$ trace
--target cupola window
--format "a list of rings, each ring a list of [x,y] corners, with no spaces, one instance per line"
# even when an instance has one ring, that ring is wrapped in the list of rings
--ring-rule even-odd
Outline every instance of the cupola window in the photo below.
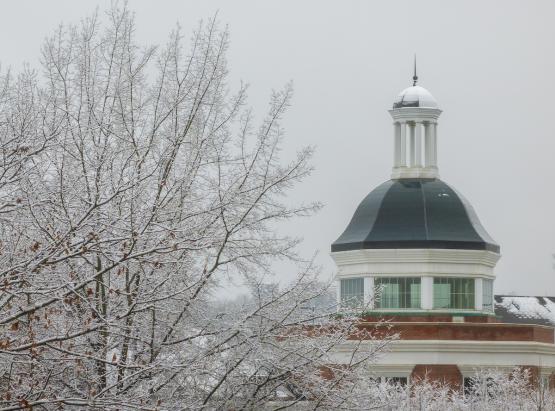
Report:
[[[494,311],[493,306],[493,280],[488,280],[484,279],[483,281],[482,279],[482,308],[484,311],[488,311],[492,312]]]
[[[475,300],[474,279],[464,278],[446,278],[434,277],[433,292],[434,301],[433,305],[435,309],[475,309]]]
[[[419,277],[401,277],[395,278],[383,277],[381,278],[376,278],[375,285],[380,293],[378,298],[376,300],[376,308],[389,309],[421,308],[421,281]]]
[[[341,305],[344,307],[349,307],[353,308],[362,306],[364,301],[364,278],[352,278],[350,279],[342,279],[340,282],[340,293]]]

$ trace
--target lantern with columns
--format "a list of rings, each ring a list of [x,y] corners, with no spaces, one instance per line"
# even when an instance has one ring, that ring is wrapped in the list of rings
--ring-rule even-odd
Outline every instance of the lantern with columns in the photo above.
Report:
[[[392,178],[438,178],[437,163],[437,121],[441,113],[433,96],[423,87],[413,85],[400,93],[393,105],[393,109],[389,111],[394,121],[394,162]]]

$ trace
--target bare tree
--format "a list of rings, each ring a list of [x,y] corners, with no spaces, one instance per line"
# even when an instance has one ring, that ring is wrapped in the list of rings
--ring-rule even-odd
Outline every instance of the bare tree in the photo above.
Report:
[[[0,409],[279,409],[299,407],[310,409],[416,409],[457,410],[496,409],[551,409],[555,406],[550,390],[533,390],[523,369],[509,375],[488,371],[477,373],[471,393],[455,393],[449,387],[423,382],[402,387],[374,380],[370,364],[385,351],[391,338],[358,328],[356,317],[332,315],[336,308],[326,300],[330,285],[319,282],[317,269],[296,254],[297,239],[277,235],[274,227],[282,221],[313,214],[319,204],[288,205],[283,196],[310,173],[311,148],[304,149],[288,164],[279,156],[284,132],[279,123],[290,103],[291,85],[272,95],[267,113],[258,125],[247,105],[246,85],[231,93],[227,83],[228,31],[219,29],[214,18],[196,29],[188,48],[179,29],[172,33],[165,47],[142,47],[135,42],[132,14],[115,6],[102,19],[97,13],[76,26],[60,27],[43,45],[40,71],[27,68],[15,76],[8,71],[0,76]],[[289,259],[300,268],[295,280],[285,285],[269,279],[275,259]],[[245,285],[251,295],[241,300],[217,301],[229,277]],[[349,363],[334,364],[333,352],[347,340],[356,341]]]
[[[164,47],[141,47],[134,39],[134,21],[128,9],[115,6],[102,18],[96,14],[75,26],[61,26],[43,45],[40,71],[26,70],[14,79],[9,73],[3,76],[0,100],[0,408],[5,409],[84,407],[103,409],[256,408],[286,396],[293,403],[309,399],[317,407],[353,403],[352,391],[365,380],[366,366],[388,342],[369,339],[353,356],[353,363],[333,369],[335,379],[326,378],[331,350],[353,334],[355,323],[347,317],[330,322],[329,311],[305,310],[306,305],[328,292],[310,261],[302,261],[296,254],[297,239],[276,235],[276,223],[315,212],[319,204],[286,205],[282,196],[310,173],[311,148],[302,149],[294,160],[286,164],[279,156],[284,132],[279,124],[293,94],[290,85],[272,95],[267,114],[257,126],[246,102],[246,85],[231,93],[227,84],[226,52],[229,32],[219,29],[215,19],[198,26],[187,49],[181,31],[175,30]],[[247,285],[259,296],[239,305],[215,305],[215,293],[230,276]],[[299,263],[299,274],[289,286],[267,288],[264,284],[276,257]],[[357,397],[370,395],[360,388]]]

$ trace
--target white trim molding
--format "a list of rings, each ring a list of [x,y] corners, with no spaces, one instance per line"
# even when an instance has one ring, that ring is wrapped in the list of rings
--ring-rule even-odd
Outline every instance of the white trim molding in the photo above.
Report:
[[[475,281],[475,309],[478,310],[483,310],[483,279],[481,278],[476,278]]]
[[[500,257],[500,254],[484,250],[431,249],[430,249],[365,249],[337,252],[332,252],[331,256],[338,267],[337,277],[369,275],[378,276],[390,275],[395,276],[454,276],[477,277],[494,279],[495,275],[493,270]]]
[[[433,310],[433,277],[429,276],[423,276],[421,279],[421,308],[424,310]]]
[[[509,368],[522,365],[535,366],[542,368],[555,368],[555,344],[526,341],[472,341],[450,340],[399,340],[390,343],[385,354],[378,358],[376,365],[384,368],[393,367],[404,370],[413,367],[418,364],[457,364],[462,373],[475,368],[491,368],[502,367]],[[352,353],[359,341],[349,341],[336,348],[332,355],[334,361],[340,364],[350,361]],[[368,341],[368,344],[375,344],[375,341]]]
[[[374,289],[375,291],[374,278],[372,277],[364,277],[364,306],[368,309],[373,309],[374,307]]]

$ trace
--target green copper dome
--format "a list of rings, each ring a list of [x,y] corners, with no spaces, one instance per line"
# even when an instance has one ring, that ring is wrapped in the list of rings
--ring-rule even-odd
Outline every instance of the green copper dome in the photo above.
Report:
[[[440,179],[400,179],[387,181],[368,194],[358,207],[345,231],[331,246],[332,252],[365,249],[420,249],[424,248],[445,249],[486,250],[499,253],[500,248],[483,228],[472,207],[462,196]]]

